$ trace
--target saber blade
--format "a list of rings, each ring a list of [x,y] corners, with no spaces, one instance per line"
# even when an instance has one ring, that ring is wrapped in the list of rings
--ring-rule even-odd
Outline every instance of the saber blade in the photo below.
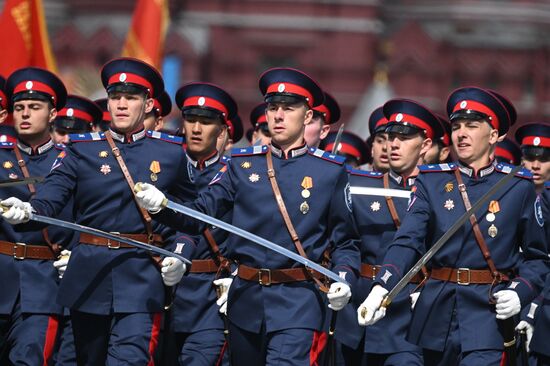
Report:
[[[0,188],[5,187],[7,187],[19,185],[24,185],[41,183],[44,179],[44,177],[28,177],[28,178],[0,180]]]
[[[354,186],[350,186],[350,193],[357,195],[376,196],[380,196],[400,198],[404,198],[409,199],[411,195],[411,190],[404,190],[384,188],[368,187]]]

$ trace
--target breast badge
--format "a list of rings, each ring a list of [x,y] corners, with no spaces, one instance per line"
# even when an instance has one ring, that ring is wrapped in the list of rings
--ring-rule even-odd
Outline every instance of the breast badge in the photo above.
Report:
[[[444,208],[445,208],[450,211],[450,210],[454,209],[454,201],[451,199],[449,199],[445,201]]]
[[[109,174],[111,171],[111,167],[107,164],[103,164],[100,169],[100,172],[105,175]]]
[[[252,173],[251,175],[250,173],[249,180],[250,182],[255,183],[259,181],[260,177],[257,173]]]

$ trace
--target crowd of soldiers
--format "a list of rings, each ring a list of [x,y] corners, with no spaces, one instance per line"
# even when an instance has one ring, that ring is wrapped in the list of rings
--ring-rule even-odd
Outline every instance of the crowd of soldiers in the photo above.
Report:
[[[0,81],[0,129],[9,117],[15,126],[0,141],[0,229],[0,274],[3,278],[0,301],[0,365],[550,365],[550,350],[544,342],[550,330],[549,222],[550,196],[550,125],[546,122],[523,124],[512,137],[508,132],[518,117],[512,103],[498,92],[478,87],[462,87],[450,93],[444,118],[414,100],[395,98],[373,111],[365,128],[371,133],[368,142],[346,131],[329,131],[341,119],[337,100],[304,72],[289,68],[273,68],[260,75],[259,88],[264,100],[249,113],[253,128],[246,133],[251,147],[230,149],[244,134],[237,104],[230,94],[215,84],[200,82],[186,84],[177,91],[175,104],[182,114],[181,128],[175,133],[164,132],[164,119],[173,107],[159,72],[137,59],[121,58],[108,62],[100,72],[108,98],[94,102],[82,96],[68,95],[62,81],[49,71],[32,67],[20,69]],[[218,225],[189,216],[189,211],[222,220]],[[39,217],[56,218],[56,225],[46,225]],[[311,268],[315,264],[322,265],[332,277]],[[239,227],[245,234],[228,233],[230,228]],[[261,245],[256,235],[271,241]]]

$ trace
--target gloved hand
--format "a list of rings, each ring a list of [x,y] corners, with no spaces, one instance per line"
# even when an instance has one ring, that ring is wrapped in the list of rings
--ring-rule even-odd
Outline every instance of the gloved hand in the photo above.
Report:
[[[219,312],[227,316],[227,306],[228,292],[231,285],[233,281],[233,277],[228,277],[226,278],[220,278],[213,281],[213,283],[218,289],[218,298],[216,303],[219,307]]]
[[[526,342],[525,346],[528,353],[530,352],[530,344],[533,334],[534,328],[531,324],[527,322],[522,320],[518,324],[515,329],[518,331],[524,331],[526,335]]]
[[[507,319],[519,313],[521,309],[521,303],[519,297],[515,291],[511,290],[501,290],[493,295],[496,300],[496,318],[502,320]]]
[[[335,311],[338,311],[344,308],[347,303],[348,303],[351,296],[351,290],[348,285],[341,282],[335,282],[331,284],[327,296],[329,303],[328,307]]]
[[[152,213],[157,213],[164,208],[162,204],[166,197],[163,193],[154,186],[150,184],[146,183],[137,183],[135,188],[136,192],[136,198],[139,205],[143,208]]]
[[[59,278],[63,278],[63,276],[66,270],[69,260],[71,253],[71,251],[65,249],[61,251],[60,256],[57,261],[53,262],[53,266],[57,269]]]
[[[389,291],[379,285],[375,285],[367,297],[357,310],[358,322],[361,326],[371,325],[375,323],[384,317],[386,312],[386,308],[381,306],[384,297]]]
[[[167,257],[162,260],[161,266],[161,274],[163,281],[166,286],[173,286],[180,282],[181,279],[186,271],[186,264],[179,259],[174,257]]]
[[[418,292],[414,292],[409,295],[411,303],[411,310],[414,310],[416,303],[420,294],[420,291],[416,291]]]
[[[32,207],[29,202],[24,202],[19,199],[15,197],[11,197],[7,199],[0,202],[1,205],[9,208],[6,212],[2,212],[2,217],[9,223],[13,225],[24,223],[29,221],[29,217],[31,212],[33,211]]]

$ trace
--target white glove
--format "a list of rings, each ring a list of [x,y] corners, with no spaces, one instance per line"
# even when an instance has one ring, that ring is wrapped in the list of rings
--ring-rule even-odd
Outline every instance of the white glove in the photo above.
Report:
[[[375,323],[384,317],[386,312],[386,308],[381,306],[384,297],[389,291],[379,285],[375,285],[367,297],[357,310],[358,321],[359,325],[365,326],[366,325],[371,325]]]
[[[66,270],[69,260],[71,253],[71,251],[65,249],[61,251],[59,259],[57,261],[53,262],[53,266],[57,269],[60,280],[63,276]]]
[[[341,282],[335,282],[331,284],[327,296],[329,303],[328,307],[335,311],[338,311],[344,308],[349,301],[351,294],[351,290],[348,285]]]
[[[519,313],[521,309],[521,303],[519,297],[515,291],[511,290],[501,290],[493,295],[496,300],[496,318],[502,320],[507,319]]]
[[[414,292],[409,295],[411,303],[411,310],[414,310],[416,303],[420,294],[420,291],[416,291],[418,292]]]
[[[228,292],[231,285],[233,281],[233,277],[228,277],[226,278],[220,278],[213,281],[213,283],[218,289],[218,298],[216,303],[219,307],[219,312],[227,316],[227,306]]]
[[[529,323],[525,321],[520,321],[516,327],[515,329],[518,331],[525,331],[526,337],[526,342],[525,346],[528,353],[530,352],[530,343],[533,335],[534,327]]]
[[[161,274],[163,281],[166,286],[173,286],[179,283],[184,274],[186,270],[186,264],[179,259],[174,257],[167,257],[162,260],[161,266]]]
[[[138,183],[136,186],[139,184],[140,190],[136,192],[136,198],[139,205],[143,208],[147,210],[152,213],[157,213],[164,208],[162,204],[166,197],[163,193],[154,186],[150,184],[146,183]]]
[[[1,205],[9,208],[7,211],[2,213],[2,217],[9,223],[13,225],[24,223],[29,221],[29,217],[33,209],[29,202],[24,202],[19,199],[15,197],[11,197],[7,199],[0,202]]]

